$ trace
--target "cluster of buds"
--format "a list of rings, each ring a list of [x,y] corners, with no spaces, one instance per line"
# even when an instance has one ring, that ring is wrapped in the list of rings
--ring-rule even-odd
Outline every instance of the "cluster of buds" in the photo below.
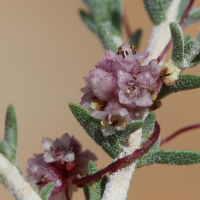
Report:
[[[32,187],[37,187],[40,191],[42,187],[43,187],[50,182],[54,182],[54,187],[51,194],[50,200],[54,195],[58,195],[65,191],[66,199],[70,199],[73,190],[77,187],[71,183],[78,176],[82,176],[88,173],[87,169],[89,160],[96,160],[96,156],[88,150],[82,152],[80,143],[73,137],[70,138],[66,132],[61,138],[57,138],[54,142],[51,138],[43,138],[42,142],[45,152],[44,154],[35,155],[35,157],[28,160],[29,167],[27,171],[29,175],[26,177],[27,181],[31,184]]]
[[[161,66],[158,65],[158,60],[156,59],[150,61],[148,65],[142,66],[139,61],[148,58],[149,53],[146,49],[143,53],[136,54],[135,47],[125,43],[119,47],[117,54],[116,54],[110,50],[106,50],[104,56],[98,64],[95,69],[90,71],[89,76],[83,78],[87,86],[81,90],[85,93],[81,100],[81,105],[91,112],[91,116],[101,121],[102,131],[104,136],[112,135],[118,131],[125,129],[128,124],[135,118],[135,109],[147,108],[153,105],[153,98],[159,84]]]

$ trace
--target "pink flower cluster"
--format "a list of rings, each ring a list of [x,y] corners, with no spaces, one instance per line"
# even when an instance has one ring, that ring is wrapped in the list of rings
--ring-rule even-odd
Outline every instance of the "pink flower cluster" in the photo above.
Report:
[[[143,53],[137,54],[134,48],[125,42],[119,49],[118,53],[116,54],[110,50],[106,50],[104,56],[98,64],[95,70],[91,70],[88,77],[83,78],[87,86],[81,90],[85,93],[82,98],[81,103],[82,106],[90,111],[92,116],[97,119],[101,120],[102,132],[104,136],[112,135],[117,131],[125,129],[127,124],[131,122],[134,116],[134,109],[146,108],[153,104],[152,97],[156,88],[158,79],[160,76],[161,67],[156,59],[152,60],[145,66],[141,66],[139,60],[148,59],[149,53],[146,49]]]
[[[44,154],[35,155],[35,157],[28,160],[29,169],[27,170],[29,174],[26,178],[29,183],[30,183],[32,187],[37,187],[40,191],[42,187],[43,187],[50,182],[54,182],[54,187],[51,196],[48,200],[52,199],[55,194],[58,195],[64,191],[66,195],[67,200],[71,198],[73,188],[76,185],[72,185],[72,181],[79,175],[87,175],[88,164],[89,160],[97,160],[96,156],[88,150],[82,152],[80,143],[73,137],[70,138],[66,132],[60,139],[58,138],[54,141],[50,138],[43,138],[42,142],[45,152]]]

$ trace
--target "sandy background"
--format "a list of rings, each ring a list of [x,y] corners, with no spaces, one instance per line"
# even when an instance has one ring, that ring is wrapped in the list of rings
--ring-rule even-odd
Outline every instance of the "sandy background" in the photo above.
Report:
[[[41,153],[43,150],[41,144],[42,137],[51,137],[54,139],[67,132],[71,135],[75,135],[82,143],[84,149],[87,148],[95,152],[99,159],[97,162],[98,170],[109,164],[111,160],[87,135],[82,129],[71,113],[68,107],[69,102],[79,103],[82,95],[79,89],[84,86],[82,76],[88,76],[89,70],[94,69],[95,64],[100,60],[103,55],[103,48],[98,40],[86,27],[81,21],[78,14],[78,9],[85,7],[81,1],[69,0],[8,0],[0,2],[0,92],[1,96],[0,101],[0,137],[2,138],[4,134],[4,130],[5,112],[8,105],[12,102],[16,109],[18,119],[19,139],[19,154],[18,158],[20,167],[24,174],[27,166],[26,162],[29,157],[32,157],[33,153]],[[136,199],[141,200],[151,199],[158,200],[175,200],[179,199],[184,200],[195,200],[200,199],[200,191],[199,193],[200,164],[192,166],[167,166],[161,165],[145,167],[136,170],[131,183],[131,187],[128,196],[128,200]],[[171,95],[162,101],[163,105],[161,110],[156,111],[157,119],[161,126],[161,137],[163,138],[178,129],[184,126],[200,122],[200,90],[194,90],[192,91],[179,93]],[[143,6],[142,1],[125,0],[132,31],[139,27],[143,29],[143,34],[140,52],[147,47],[151,32],[152,25],[149,20]],[[200,129],[186,134],[169,143],[163,148],[170,149],[190,149],[200,151]],[[14,199],[4,187],[0,184],[0,200],[12,200]],[[198,33],[198,29],[200,22],[184,30],[185,34],[189,32],[194,36]],[[187,70],[184,73],[200,75],[200,65],[195,68]],[[80,200],[84,199],[82,189],[74,194],[73,199]],[[200,4],[200,0],[197,0],[195,5]]]

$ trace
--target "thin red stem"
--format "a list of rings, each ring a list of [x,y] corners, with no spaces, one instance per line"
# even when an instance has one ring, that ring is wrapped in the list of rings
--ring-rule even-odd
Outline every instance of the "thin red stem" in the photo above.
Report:
[[[164,139],[160,142],[160,145],[162,145],[168,142],[177,136],[188,131],[195,129],[200,128],[200,124],[193,124],[195,125],[188,126],[181,129],[180,129],[168,137]]]
[[[105,168],[92,175],[90,175],[83,177],[84,178],[74,180],[73,183],[77,185],[79,187],[83,187],[84,184],[90,184],[95,180],[100,180],[102,176],[103,175],[109,172],[113,173],[114,172],[123,167],[123,166],[131,163],[140,157],[150,149],[157,140],[159,136],[160,131],[160,127],[156,121],[156,123],[154,129],[154,131],[149,140],[143,144],[143,148],[139,149],[138,149],[130,155],[120,158],[115,162],[109,165]]]
[[[183,28],[184,25],[187,18],[188,18],[189,14],[190,11],[195,0],[191,0],[182,19],[180,23],[181,28]],[[170,39],[169,43],[167,45],[158,58],[157,59],[159,63],[163,58],[166,53],[167,53],[170,48],[172,44],[172,40]]]

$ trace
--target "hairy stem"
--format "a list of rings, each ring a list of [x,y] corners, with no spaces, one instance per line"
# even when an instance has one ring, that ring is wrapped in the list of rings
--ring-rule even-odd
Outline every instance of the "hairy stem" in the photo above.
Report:
[[[74,180],[73,183],[80,187],[83,187],[84,184],[90,184],[95,180],[100,180],[103,174],[110,172],[114,174],[115,173],[124,166],[131,164],[145,153],[152,147],[157,140],[159,136],[160,130],[160,126],[156,122],[154,129],[154,131],[151,136],[149,140],[143,144],[143,148],[139,149],[138,149],[135,151],[130,155],[125,156],[121,158],[118,158],[116,161],[109,165],[105,168],[92,175],[90,175],[83,177],[84,178]]]
[[[181,28],[183,28],[184,25],[187,18],[188,18],[189,14],[190,11],[195,0],[191,0],[182,19],[180,23]],[[172,40],[170,39],[169,43],[167,45],[158,58],[157,59],[159,63],[163,58],[166,53],[167,53],[170,48],[172,44]]]
[[[169,42],[171,36],[170,32],[169,27],[170,22],[175,22],[176,20],[177,13],[181,0],[173,0],[166,13],[166,20],[162,23],[158,25],[154,25],[152,32],[151,38],[149,41],[148,51],[150,52],[150,56],[145,60],[144,65],[148,64],[148,62],[152,60],[157,58],[168,43],[168,40]]]
[[[41,199],[35,192],[28,183],[27,183],[19,172],[17,168],[13,165],[0,153],[0,164],[1,162],[0,169],[0,174],[3,175],[3,183],[5,187],[9,189],[10,192],[14,195],[17,200],[41,200]]]
[[[171,135],[161,141],[160,144],[161,145],[165,144],[176,137],[177,136],[188,131],[195,129],[200,128],[200,124],[193,124],[195,125],[188,126],[178,130],[178,131],[175,132]]]

